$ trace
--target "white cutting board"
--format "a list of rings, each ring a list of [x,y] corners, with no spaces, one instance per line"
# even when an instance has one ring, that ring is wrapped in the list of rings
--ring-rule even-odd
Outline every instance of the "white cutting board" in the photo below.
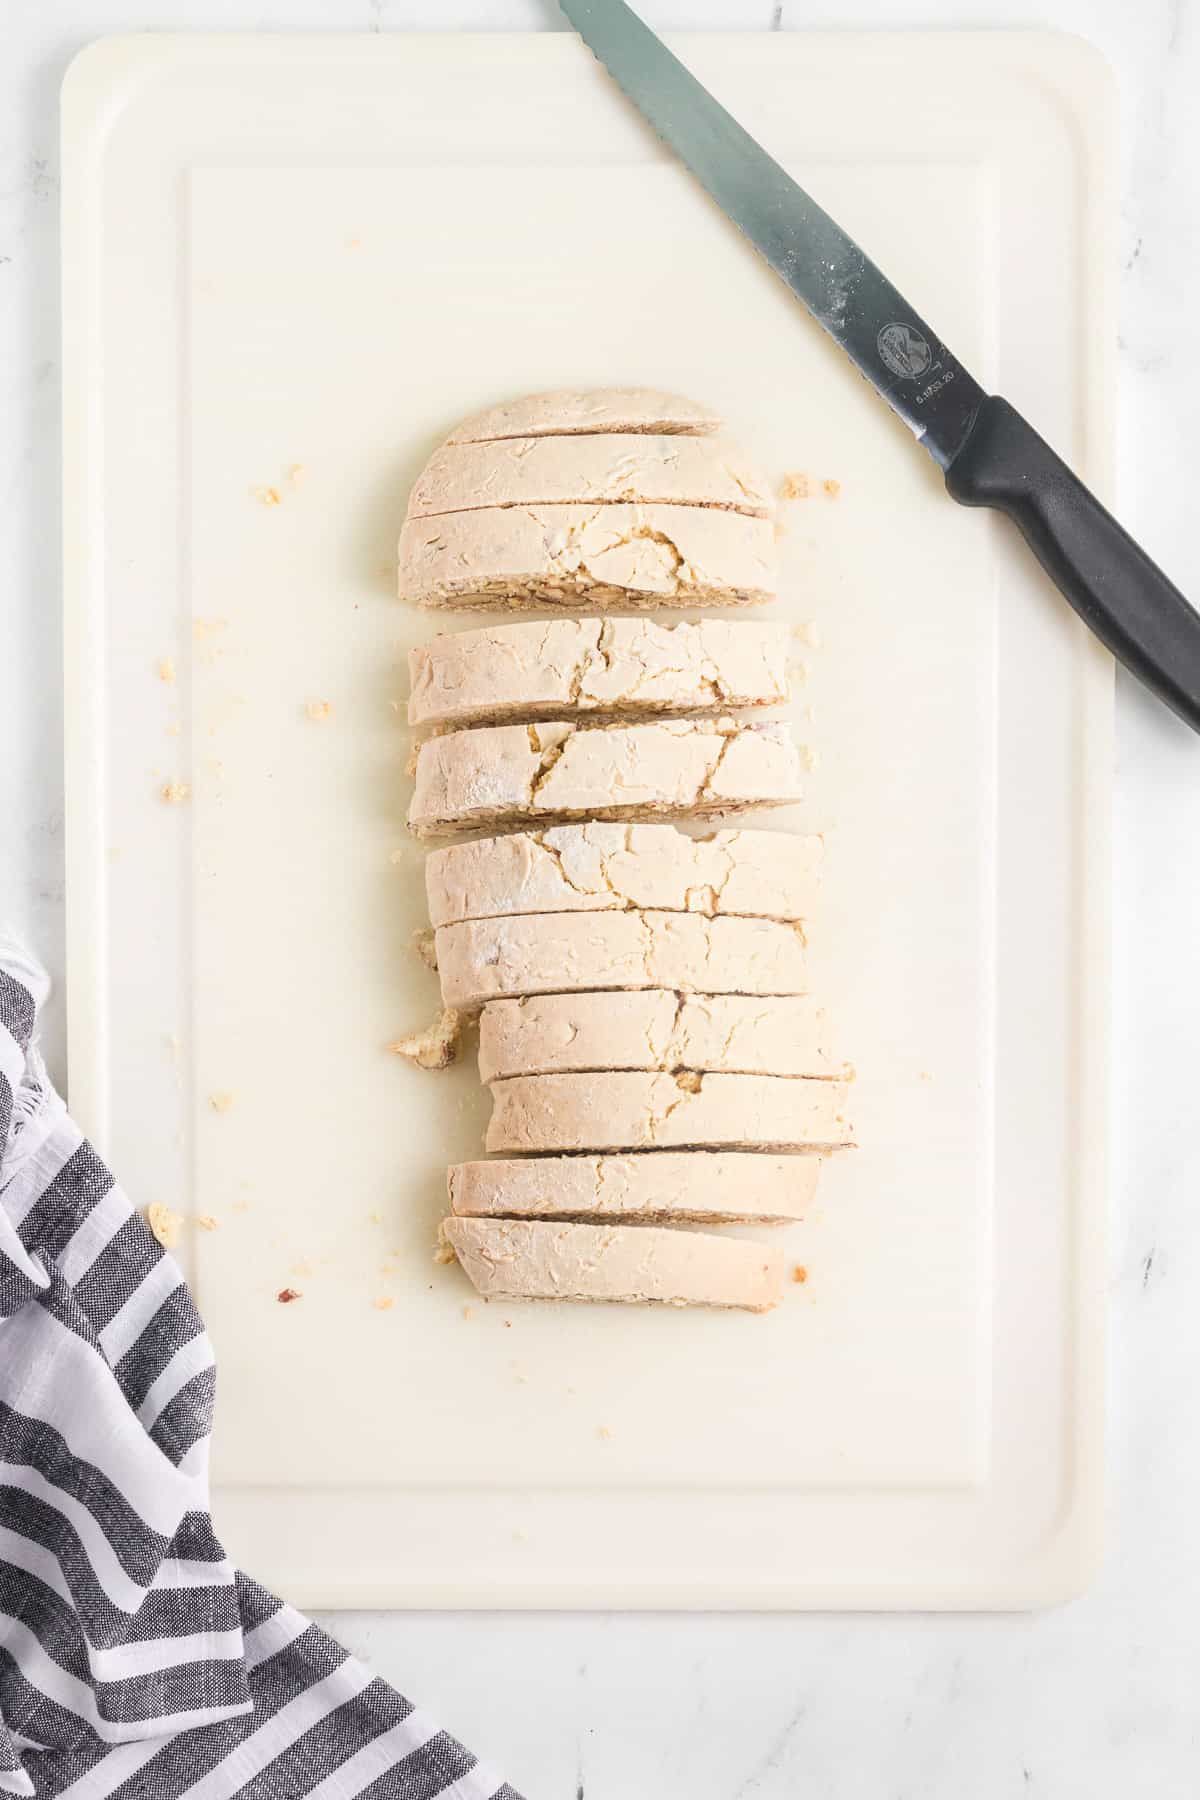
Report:
[[[1023,1606],[1060,1598],[1085,1580],[1099,1545],[1111,667],[997,521],[953,507],[934,468],[671,160],[572,38],[257,37],[112,39],[75,63],[64,96],[71,1100],[133,1195],[218,1220],[181,1247],[221,1360],[213,1499],[219,1531],[243,1564],[303,1605]],[[404,649],[436,626],[392,597],[393,548],[409,480],[456,416],[532,388],[657,383],[717,405],[772,474],[807,473],[811,496],[785,506],[783,617],[818,628],[795,716],[817,758],[800,818],[829,837],[824,912],[813,924],[815,983],[859,1072],[853,1103],[863,1147],[827,1170],[817,1207],[785,1244],[809,1277],[772,1316],[469,1304],[462,1274],[431,1262],[445,1162],[477,1151],[485,1109],[471,1062],[440,1077],[407,1069],[382,1046],[433,1013],[436,983],[406,946],[422,915],[419,852],[405,842]],[[1039,35],[695,37],[680,46],[697,73],[862,241],[983,380],[1008,394],[1102,491],[1109,479],[1113,370],[1113,95],[1103,68],[1081,42]],[[327,723],[304,716],[311,697],[334,703]]]

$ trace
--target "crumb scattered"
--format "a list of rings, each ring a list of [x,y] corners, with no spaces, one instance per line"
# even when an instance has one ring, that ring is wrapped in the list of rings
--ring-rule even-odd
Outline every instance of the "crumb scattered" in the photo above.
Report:
[[[243,1214],[251,1210],[251,1202],[243,1199],[240,1199],[233,1202],[232,1209],[235,1213]]]
[[[235,1097],[232,1092],[224,1091],[218,1091],[209,1095],[209,1105],[212,1111],[218,1114],[227,1114],[235,1104]]]
[[[802,766],[809,772],[815,771],[820,765],[820,753],[808,745],[799,746],[799,753]]]
[[[832,478],[825,478],[822,483],[823,491],[827,498],[832,499],[838,498],[841,490],[841,482]]]
[[[154,1203],[147,1207],[145,1216],[152,1234],[162,1247],[169,1249],[173,1248],[179,1243],[183,1221],[182,1216],[164,1204]]]
[[[297,1276],[304,1277],[310,1276],[315,1272],[312,1264],[307,1259],[299,1259],[290,1266],[290,1273]]]
[[[444,1240],[440,1240],[433,1253],[433,1259],[437,1265],[447,1265],[457,1261],[455,1252],[451,1244]]]
[[[290,486],[294,489],[299,488],[306,477],[306,466],[301,463],[294,463],[288,466],[287,477]]]
[[[212,1214],[205,1213],[196,1216],[195,1222],[197,1227],[207,1232],[213,1232],[219,1228],[219,1220]]]
[[[792,636],[800,642],[810,648],[819,648],[822,640],[819,628],[814,621],[806,621],[796,624],[792,629]]]
[[[377,1210],[372,1210],[369,1214],[369,1219],[372,1224],[377,1225],[382,1223],[382,1214]]]
[[[428,968],[436,972],[438,967],[435,930],[423,926],[414,932],[410,940],[411,947]]]
[[[457,1060],[461,1043],[462,1015],[453,1009],[444,1009],[433,1024],[421,1031],[406,1034],[389,1044],[389,1051],[406,1059],[424,1070],[439,1070],[450,1066]]]
[[[251,497],[265,507],[278,507],[282,502],[282,496],[277,488],[272,485],[254,484],[248,490]]]
[[[313,722],[325,722],[333,716],[333,703],[324,699],[311,699],[306,702],[305,709],[306,716]]]
[[[508,1319],[504,1319],[503,1324],[504,1328],[508,1329],[512,1329],[512,1321]]]
[[[777,541],[781,540],[789,534],[789,528],[783,520],[776,520],[773,527],[774,536]]]
[[[173,659],[169,657],[164,657],[157,662],[155,671],[159,681],[168,684],[174,684],[176,680],[176,669]]]
[[[360,237],[355,236],[346,240],[346,248],[353,250],[361,247],[362,241]]]
[[[930,1082],[933,1078],[931,1073],[927,1070],[920,1070],[918,1079],[924,1082]]]
[[[301,1292],[289,1286],[278,1291],[276,1298],[280,1304],[289,1304],[303,1297]]]
[[[167,805],[176,805],[187,801],[190,796],[190,786],[187,782],[179,781],[168,781],[160,788],[159,793],[161,800]]]
[[[598,1438],[605,1440],[611,1440],[613,1437],[612,1429],[606,1425],[602,1425],[598,1427],[597,1434]]]
[[[808,1278],[808,1269],[803,1265],[798,1264],[793,1268],[792,1275],[792,1282],[799,1284],[803,1284],[807,1282]]]
[[[382,1295],[375,1297],[372,1301],[373,1309],[383,1312],[391,1310],[394,1305],[394,1297],[386,1295]]]
[[[789,471],[783,477],[778,491],[780,499],[791,500],[807,498],[809,493],[809,476],[803,471]]]

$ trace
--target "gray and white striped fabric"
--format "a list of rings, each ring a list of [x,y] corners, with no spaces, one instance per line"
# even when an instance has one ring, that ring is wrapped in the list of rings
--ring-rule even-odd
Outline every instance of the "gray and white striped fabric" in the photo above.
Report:
[[[66,1113],[32,1045],[44,979],[17,951],[0,944],[0,1794],[79,1800],[333,1800],[519,1800],[519,1796],[404,1698],[369,1673],[315,1626],[232,1567],[215,1537],[208,1510],[208,1447],[214,1399],[214,1364],[204,1327],[179,1271]]]

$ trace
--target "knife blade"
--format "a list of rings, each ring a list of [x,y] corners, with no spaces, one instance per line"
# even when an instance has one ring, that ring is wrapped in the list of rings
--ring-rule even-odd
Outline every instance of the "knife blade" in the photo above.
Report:
[[[1063,595],[1118,660],[1196,731],[1200,732],[1200,615],[1009,401],[986,391],[861,249],[713,97],[623,0],[560,0],[563,12],[620,88],[885,401],[901,417],[943,471],[947,490],[961,504],[991,507],[1008,515]]]

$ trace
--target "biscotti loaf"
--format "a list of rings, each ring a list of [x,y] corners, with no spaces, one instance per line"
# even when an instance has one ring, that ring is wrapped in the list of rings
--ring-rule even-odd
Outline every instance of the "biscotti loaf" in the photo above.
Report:
[[[810,998],[799,996],[754,997],[644,990],[624,992],[557,993],[494,1001],[485,1006],[480,1018],[479,1071],[483,1083],[516,1075],[589,1070],[690,1070],[821,1078],[835,1074],[827,1049],[825,1013]]]
[[[426,859],[426,885],[431,922],[435,927],[461,920],[517,914],[607,911],[633,908],[789,919],[809,917],[815,904],[823,846],[821,838],[749,829],[726,829],[694,839],[672,825],[591,823],[557,826],[446,846],[432,851]]]
[[[420,728],[551,717],[560,712],[685,712],[774,705],[788,699],[787,634],[783,626],[755,622],[710,619],[664,626],[644,618],[586,618],[497,624],[454,634],[443,634],[409,652],[410,679],[409,722]]]
[[[845,1112],[845,1089],[840,1083],[753,1075],[607,1072],[551,1074],[516,1078],[492,1083],[493,1112],[486,1136],[486,1150],[506,1154],[695,1147],[780,1150],[845,1147],[853,1141]]]
[[[437,929],[437,960],[444,1006],[469,1012],[492,1000],[532,994],[580,992],[589,990],[666,988],[684,992],[758,994],[803,994],[807,989],[804,935],[796,924],[757,918],[721,917],[710,919],[698,914],[632,911],[586,915],[528,915],[457,923]]]
[[[451,1211],[464,1216],[513,1216],[727,1223],[783,1223],[803,1218],[815,1195],[822,1158],[817,1153],[777,1155],[767,1153],[701,1150],[599,1155],[555,1155],[474,1161],[452,1166],[447,1173]]]
[[[781,723],[742,726],[725,717],[712,720],[668,720],[636,725],[577,725],[563,721],[475,728],[429,739],[420,746],[408,823],[416,835],[430,835],[500,823],[585,816],[616,819],[652,815],[708,815],[793,802],[800,798],[799,755],[789,730]]]
[[[783,1262],[781,1249],[740,1239],[667,1229],[542,1221],[451,1217],[443,1223],[444,1236],[479,1293],[487,1298],[544,1299],[732,1307],[762,1312],[777,1304],[782,1292]]]

